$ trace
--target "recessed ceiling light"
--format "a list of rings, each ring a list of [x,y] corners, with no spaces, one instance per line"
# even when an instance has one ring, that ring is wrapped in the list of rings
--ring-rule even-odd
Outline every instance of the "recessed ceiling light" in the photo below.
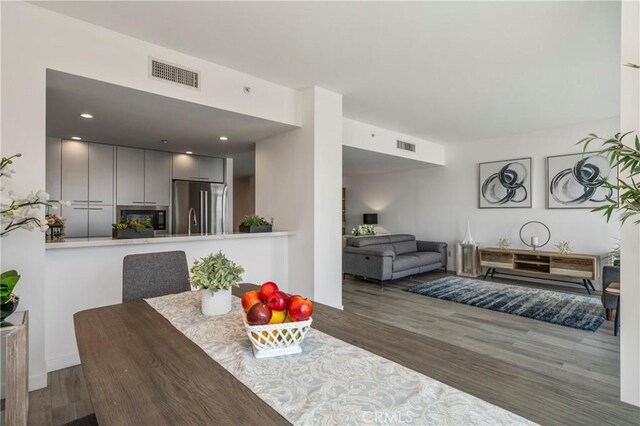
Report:
[[[219,139],[222,141],[227,141],[228,139],[229,138],[225,136],[221,136]]]
[[[168,140],[164,139],[160,141],[164,144],[168,144],[170,142]]]
[[[191,151],[185,151],[187,152],[185,153],[190,155],[194,153]]]
[[[71,139],[76,140],[82,140],[82,138],[77,136],[72,136]]]
[[[80,114],[80,117],[84,118],[89,119],[93,118],[93,115],[88,113],[84,113]]]

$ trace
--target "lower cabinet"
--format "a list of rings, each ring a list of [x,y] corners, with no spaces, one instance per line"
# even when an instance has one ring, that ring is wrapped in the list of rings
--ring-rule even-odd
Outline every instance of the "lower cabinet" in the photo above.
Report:
[[[111,231],[113,222],[114,212],[113,206],[97,206],[83,204],[85,205],[72,205],[61,209],[62,216],[66,219],[65,228],[65,238],[106,237],[111,236]]]

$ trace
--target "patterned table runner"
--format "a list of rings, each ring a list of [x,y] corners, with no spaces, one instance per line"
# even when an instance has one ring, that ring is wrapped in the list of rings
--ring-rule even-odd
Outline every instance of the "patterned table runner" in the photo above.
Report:
[[[291,423],[299,425],[349,424],[492,425],[529,425],[533,423],[517,415],[386,359],[312,328],[302,344],[303,352],[299,354],[256,360],[242,322],[240,298],[234,297],[232,312],[223,316],[209,317],[200,314],[200,292],[186,292],[146,300],[146,302],[217,362]]]

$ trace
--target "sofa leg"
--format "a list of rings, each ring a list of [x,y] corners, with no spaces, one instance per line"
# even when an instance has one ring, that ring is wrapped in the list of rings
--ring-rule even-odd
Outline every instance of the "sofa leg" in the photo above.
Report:
[[[611,321],[612,317],[612,309],[606,309],[606,319],[607,321]]]
[[[380,280],[381,286],[381,290],[384,290],[384,280]]]

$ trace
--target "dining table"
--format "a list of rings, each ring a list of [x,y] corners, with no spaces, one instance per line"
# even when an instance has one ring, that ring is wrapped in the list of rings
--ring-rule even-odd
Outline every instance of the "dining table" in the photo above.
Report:
[[[101,425],[132,425],[195,424],[199,425],[290,424],[284,417],[180,331],[144,300],[85,310],[74,315],[75,332],[84,376],[97,421]],[[588,401],[581,403],[581,392],[578,388],[575,395],[549,399],[550,384],[527,376],[522,370],[501,361],[483,357],[447,343],[370,318],[314,302],[312,328],[497,406],[534,422],[572,424],[579,412],[595,420],[610,413],[589,408]],[[243,284],[233,290],[235,297],[258,287],[252,284]]]

